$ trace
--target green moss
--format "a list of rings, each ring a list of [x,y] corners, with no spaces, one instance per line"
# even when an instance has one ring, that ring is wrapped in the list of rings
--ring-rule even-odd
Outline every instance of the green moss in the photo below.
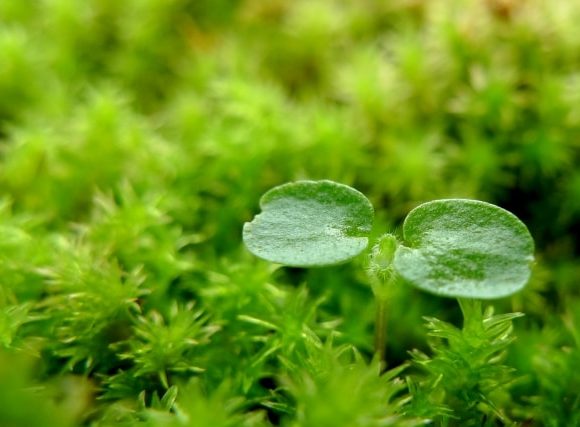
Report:
[[[208,425],[345,425],[371,425],[380,418],[404,425],[411,416],[405,399],[412,394],[415,409],[423,397],[429,404],[421,415],[445,426],[461,422],[462,410],[476,404],[445,383],[445,396],[424,392],[434,377],[413,367],[399,374],[408,384],[380,374],[371,360],[373,303],[360,262],[311,272],[268,266],[242,250],[241,226],[258,212],[258,198],[268,189],[287,181],[329,179],[352,185],[367,195],[377,210],[374,233],[395,231],[410,208],[435,198],[479,198],[511,210],[527,224],[537,243],[537,263],[528,290],[496,306],[503,312],[526,312],[514,325],[515,337],[504,362],[519,379],[476,406],[481,425],[502,425],[490,402],[515,422],[528,425],[568,426],[577,423],[578,306],[579,154],[580,46],[578,2],[433,1],[425,2],[363,0],[347,4],[331,0],[270,1],[108,0],[48,0],[31,2],[0,1],[0,366],[0,426]],[[456,308],[400,286],[390,292],[388,362],[394,369],[409,360],[408,350],[419,349],[431,360],[440,360],[445,341],[429,350],[421,315],[458,323]],[[328,400],[344,407],[329,414]],[[358,357],[339,356],[344,345]],[[367,394],[347,399],[357,387]],[[473,373],[467,364],[462,372],[468,380]]]

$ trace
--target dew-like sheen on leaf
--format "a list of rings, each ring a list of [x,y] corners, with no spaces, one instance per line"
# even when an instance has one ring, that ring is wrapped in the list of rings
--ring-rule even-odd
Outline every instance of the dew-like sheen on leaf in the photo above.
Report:
[[[525,286],[530,276],[530,269],[533,258],[534,245],[533,240],[527,228],[516,216],[497,206],[481,201],[461,199],[449,199],[429,202],[419,206],[410,212],[403,225],[404,246],[400,246],[395,254],[394,265],[398,273],[409,283],[421,289],[442,296],[486,299],[499,298],[513,294]]]
[[[303,267],[323,266],[337,264],[350,260],[364,250],[368,244],[368,236],[372,227],[373,215],[372,205],[364,195],[351,187],[326,180],[320,181],[299,181],[278,186],[265,193],[260,201],[261,212],[251,222],[244,224],[243,239],[247,248],[255,255],[269,261],[290,266]]]

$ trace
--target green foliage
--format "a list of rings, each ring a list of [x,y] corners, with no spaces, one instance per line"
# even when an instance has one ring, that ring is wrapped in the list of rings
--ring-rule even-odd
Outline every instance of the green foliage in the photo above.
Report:
[[[264,194],[260,202],[262,213],[255,217],[254,222],[244,224],[243,236],[246,246],[255,254],[270,261],[297,266],[311,266],[330,265],[346,261],[357,255],[366,248],[373,218],[373,208],[369,201],[360,193],[349,187],[329,181],[302,181],[277,187]]]
[[[403,230],[406,246],[399,244],[393,235],[382,235],[372,249],[367,262],[371,286],[377,298],[376,349],[378,359],[384,359],[385,335],[385,310],[390,290],[399,275],[419,288],[445,296],[461,296],[485,298],[507,296],[524,287],[530,277],[529,265],[533,259],[533,241],[526,227],[517,217],[498,207],[484,202],[461,199],[449,199],[426,203],[413,210],[405,219]],[[413,353],[414,363],[427,371],[428,376],[418,384],[409,378],[409,389],[414,397],[411,413],[448,424],[449,420],[460,420],[461,425],[487,425],[497,419],[505,423],[510,422],[503,408],[509,401],[508,387],[513,381],[513,369],[500,363],[505,356],[505,349],[513,341],[511,321],[522,313],[494,316],[492,307],[482,314],[479,300],[461,300],[460,304],[463,312],[465,326],[461,329],[435,318],[428,318],[429,335],[447,341],[447,345],[431,344],[435,354],[432,358],[417,350]],[[318,264],[333,264],[335,260],[323,258],[337,246],[335,233],[325,233],[329,225],[335,226],[345,220],[332,210],[338,208],[340,214],[349,213],[348,222],[356,224],[365,223],[367,211],[358,212],[360,198],[347,198],[337,190],[349,190],[330,181],[315,182],[307,181],[283,185],[270,191],[260,200],[264,212],[244,228],[244,241],[251,250],[267,259],[303,266],[311,266],[310,258],[314,257]],[[305,407],[300,414],[300,401],[297,405],[297,425],[373,425],[373,417],[364,412],[353,411],[351,405],[358,405],[345,390],[338,393],[338,400],[334,401],[329,390],[323,389],[324,400],[332,402],[327,410],[319,412],[315,394],[317,385],[315,379],[305,379],[300,393],[314,408]],[[255,318],[243,317],[248,321],[276,331],[281,327]],[[330,383],[333,392],[349,382],[345,374],[331,378],[340,378],[340,384]],[[398,423],[383,415],[376,417],[388,425]],[[349,385],[357,391],[362,385]],[[336,408],[347,408],[337,415]],[[307,230],[305,238],[301,226]],[[317,252],[322,253],[322,258],[317,258]],[[277,349],[266,350],[265,355]],[[368,201],[361,195],[370,210]],[[309,256],[301,258],[305,251]]]
[[[514,369],[504,363],[507,348],[514,339],[512,320],[523,315],[519,313],[494,315],[491,307],[482,313],[481,303],[462,299],[461,306],[464,317],[464,326],[460,329],[446,322],[433,318],[426,318],[429,336],[433,338],[430,345],[433,355],[429,356],[417,350],[412,353],[414,365],[423,370],[423,377],[409,379],[412,398],[410,413],[430,418],[440,425],[478,426],[482,425],[511,424],[509,410],[514,410],[508,388],[516,379]]]
[[[483,425],[570,426],[578,423],[578,305],[580,192],[579,163],[580,42],[578,2],[475,0],[390,1],[280,0],[59,0],[0,2],[0,426],[258,426],[315,424],[406,425],[431,419],[433,425]],[[477,343],[465,344],[469,334],[437,324],[450,338],[427,337],[421,315],[458,325],[460,314],[451,300],[432,296],[393,280],[393,258],[406,214],[429,199],[483,199],[516,214],[528,226],[537,244],[531,284],[513,296],[493,302],[499,312],[526,312],[513,326],[518,339],[498,352],[488,329]],[[307,270],[263,263],[243,250],[239,233],[256,212],[259,195],[283,182],[333,180],[361,190],[376,208],[373,229],[366,238],[377,243],[371,264],[359,257],[349,263]],[[385,367],[373,359],[374,292],[390,302],[383,311],[386,326]],[[501,365],[514,381],[508,384],[496,377]],[[413,348],[424,354],[404,370]],[[329,400],[341,407],[329,413]],[[469,394],[458,390],[459,378]]]
[[[375,359],[368,366],[355,350],[347,347],[334,350],[325,348],[316,359],[312,358],[306,368],[292,379],[287,380],[286,389],[296,401],[296,412],[294,420],[282,425],[311,427],[318,426],[359,426],[363,427],[378,426],[414,426],[423,424],[422,419],[409,417],[405,415],[409,398],[404,392],[406,388],[404,382],[399,376],[406,366],[404,365],[382,374],[379,361]]]
[[[211,335],[218,330],[217,326],[207,325],[207,320],[201,311],[193,311],[193,306],[191,305],[181,308],[175,306],[171,307],[169,320],[165,322],[161,315],[154,311],[150,312],[147,317],[141,316],[136,319],[134,329],[134,335],[131,339],[116,346],[120,359],[132,361],[133,369],[127,373],[134,378],[145,377],[153,375],[158,376],[163,387],[169,388],[167,374],[195,374],[203,371],[203,368],[194,364],[198,346],[208,343]],[[114,376],[110,383],[115,384]]]
[[[407,247],[403,246],[395,254],[394,267],[401,276],[415,286],[439,295],[472,298],[495,298],[507,296],[521,290],[528,282],[530,275],[530,265],[533,260],[534,242],[525,225],[514,215],[496,206],[479,201],[456,199],[435,201],[421,205],[409,213],[403,225],[404,242]]]
[[[108,368],[113,361],[115,355],[110,350],[109,345],[123,338],[132,312],[139,312],[137,301],[146,291],[141,287],[142,279],[138,271],[124,273],[116,261],[100,258],[86,246],[60,240],[54,247],[55,254],[54,265],[43,269],[42,272],[46,279],[47,295],[39,308],[52,339],[51,344],[55,355],[67,359],[67,365],[71,370],[80,364],[80,370],[90,372],[97,367]]]
[[[215,426],[224,427],[231,427],[238,426],[245,427],[266,426],[263,413],[257,411],[249,413],[244,413],[244,398],[231,396],[228,388],[229,384],[225,382],[210,395],[204,392],[202,385],[195,381],[191,381],[180,392],[173,407],[175,415],[167,413],[161,414],[157,411],[147,410],[145,417],[147,421],[144,425],[151,426],[158,426],[211,427]]]
[[[91,386],[86,379],[73,376],[66,376],[47,382],[39,382],[36,376],[37,367],[33,357],[10,351],[0,350],[0,399],[3,403],[0,409],[0,425],[15,427],[37,426],[42,427],[69,427],[78,425],[83,416],[83,412],[88,408],[92,393]]]
[[[111,426],[135,426],[162,427],[166,426],[177,427],[211,427],[215,426],[224,427],[240,426],[245,427],[255,427],[268,425],[264,420],[263,414],[257,411],[249,413],[244,413],[244,398],[232,396],[229,390],[229,384],[225,382],[209,394],[200,381],[192,380],[179,388],[175,387],[170,388],[161,398],[155,393],[147,405],[144,393],[140,397],[139,403],[133,407],[120,404],[110,406],[100,420],[91,425],[100,427]]]
[[[440,295],[451,297],[496,298],[510,295],[522,289],[529,279],[534,246],[533,240],[526,227],[517,217],[501,208],[485,202],[463,199],[447,199],[422,204],[409,213],[403,225],[404,243],[399,245],[393,235],[386,235],[380,238],[371,255],[369,271],[376,279],[380,275],[383,281],[391,281],[396,273],[418,288]],[[330,265],[347,260],[359,254],[367,246],[372,222],[372,206],[365,197],[352,188],[329,181],[306,181],[282,185],[271,190],[263,196],[260,203],[263,210],[252,222],[245,224],[243,234],[244,241],[249,250],[262,258],[292,266],[308,267]]]

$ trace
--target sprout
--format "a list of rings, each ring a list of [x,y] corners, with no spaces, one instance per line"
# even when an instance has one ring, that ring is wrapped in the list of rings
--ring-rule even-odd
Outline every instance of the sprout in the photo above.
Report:
[[[465,199],[434,200],[421,205],[409,213],[404,222],[402,243],[390,234],[382,236],[369,254],[369,272],[372,288],[377,300],[376,348],[382,357],[385,345],[385,310],[389,287],[400,278],[415,287],[440,296],[461,298],[490,299],[508,296],[522,289],[529,280],[533,258],[534,244],[528,229],[516,216],[497,206],[481,201]],[[322,181],[299,181],[278,186],[265,193],[260,202],[262,212],[244,226],[243,239],[248,249],[256,255],[271,262],[298,267],[319,267],[345,262],[360,254],[368,245],[373,219],[373,206],[363,194],[345,185],[326,180]]]

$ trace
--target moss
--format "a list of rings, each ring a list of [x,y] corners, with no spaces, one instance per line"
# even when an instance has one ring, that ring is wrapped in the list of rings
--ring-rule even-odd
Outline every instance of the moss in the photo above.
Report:
[[[413,418],[384,400],[395,379],[382,380],[371,361],[372,293],[361,284],[362,266],[355,264],[306,273],[273,269],[253,259],[242,249],[241,226],[257,212],[259,195],[272,186],[300,179],[330,179],[352,185],[367,194],[378,212],[377,230],[392,230],[412,207],[429,199],[463,197],[484,199],[512,211],[526,223],[538,243],[538,266],[529,289],[497,307],[528,314],[514,324],[517,340],[508,349],[506,363],[523,375],[499,400],[514,422],[536,425],[571,425],[580,405],[574,395],[578,382],[576,325],[579,215],[578,199],[580,59],[579,8],[576,2],[446,1],[339,2],[332,0],[260,1],[112,0],[46,0],[33,2],[0,1],[0,319],[1,375],[0,407],[15,409],[0,414],[0,425],[150,425],[273,425],[342,424],[323,408],[325,392],[340,404],[340,393],[358,387],[368,391],[368,402],[353,398],[351,412],[372,417],[396,413],[396,423]],[[387,350],[391,366],[403,364],[414,347],[429,352],[419,317],[424,314],[452,322],[458,318],[454,307],[408,290],[396,289],[388,316],[394,338]],[[398,376],[408,376],[411,392],[423,379],[413,367]],[[342,357],[337,350],[343,345],[360,354],[361,361]],[[308,368],[320,359],[328,360],[326,374]],[[432,417],[453,405],[435,400]]]

